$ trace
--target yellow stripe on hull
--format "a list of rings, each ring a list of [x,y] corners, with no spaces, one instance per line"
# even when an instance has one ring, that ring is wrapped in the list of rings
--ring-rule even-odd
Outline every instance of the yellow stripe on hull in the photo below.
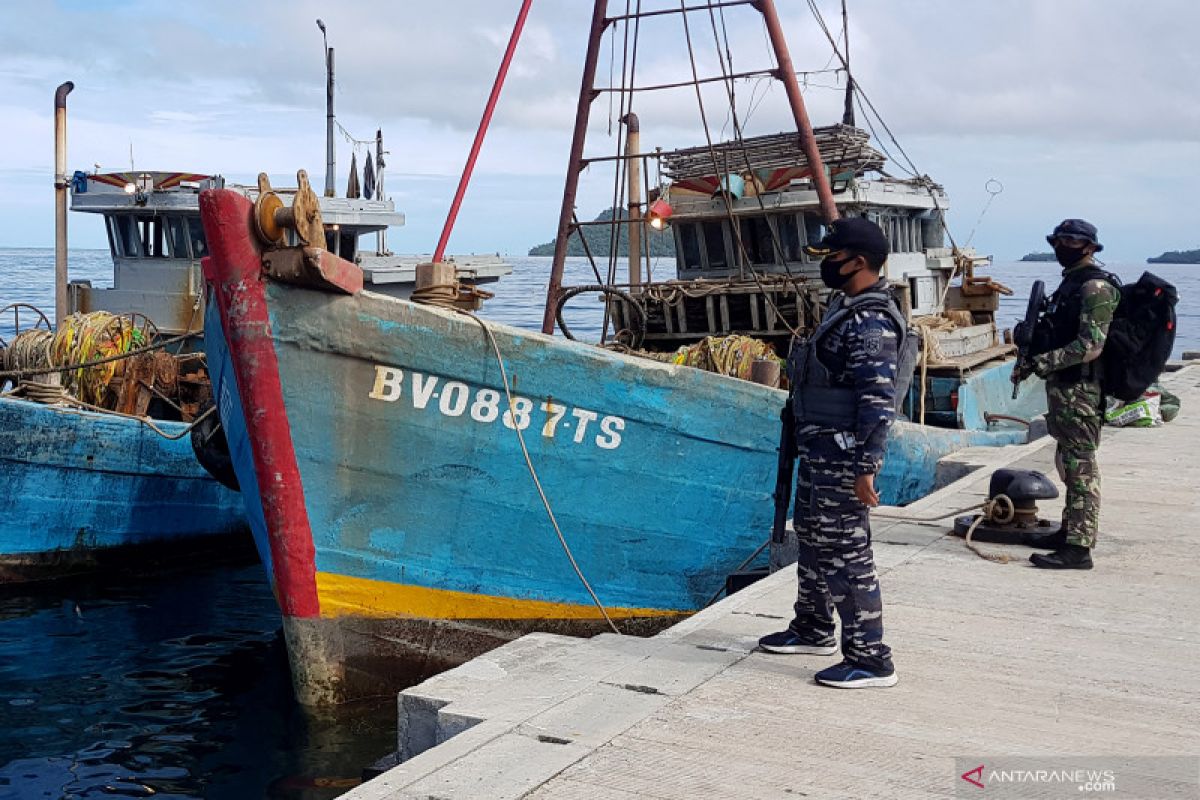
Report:
[[[575,604],[501,597],[416,586],[317,572],[316,577],[321,617],[359,616],[379,618],[470,619],[542,619],[561,620],[601,619],[600,611],[593,604]],[[663,617],[683,616],[690,612],[645,608],[605,607],[612,618]]]

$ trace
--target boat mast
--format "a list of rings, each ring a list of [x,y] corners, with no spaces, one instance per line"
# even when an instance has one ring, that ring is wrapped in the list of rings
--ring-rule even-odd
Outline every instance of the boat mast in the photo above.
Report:
[[[812,179],[817,192],[820,210],[827,224],[838,218],[838,213],[816,142],[796,76],[784,34],[774,5],[773,0],[755,0],[755,5],[763,16],[778,66],[776,76],[784,85],[800,138],[801,147],[812,170]]]
[[[61,325],[68,314],[68,298],[67,293],[68,275],[67,252],[67,192],[68,182],[66,174],[67,147],[66,132],[66,97],[74,88],[73,82],[67,80],[56,89],[54,103],[55,163],[54,187],[55,191],[55,317],[56,325]]]
[[[562,277],[574,211],[579,178],[583,165],[583,153],[591,105],[598,95],[593,86],[602,38],[608,23],[606,16],[607,0],[595,0],[578,102],[574,129],[560,214],[555,242],[555,247],[543,318],[542,333],[552,334],[555,322],[554,312],[556,303],[561,290]]]
[[[594,84],[601,41],[607,27],[618,19],[627,22],[636,18],[669,14],[681,14],[716,6],[699,6],[631,13],[612,18],[606,18],[607,0],[596,0],[594,7],[578,102],[571,148],[555,242],[554,253],[543,318],[542,333],[552,334],[555,323],[554,311],[560,294],[569,237],[574,229],[573,220],[579,177],[585,164],[583,153],[592,102],[601,94]],[[817,193],[820,211],[827,224],[839,217],[824,166],[815,139],[773,0],[743,0],[722,3],[718,5],[750,5],[762,14],[777,64],[771,74],[784,84],[803,152],[812,171],[812,180]],[[689,85],[693,82],[652,88],[672,88]],[[617,159],[636,160],[633,153]]]
[[[384,170],[385,166],[382,130],[378,128],[375,141],[376,149],[376,159],[375,163],[376,175],[376,189],[375,198],[379,200],[385,200],[386,196],[384,192]],[[385,228],[377,232],[377,255],[381,256],[388,255],[386,236],[387,232]]]

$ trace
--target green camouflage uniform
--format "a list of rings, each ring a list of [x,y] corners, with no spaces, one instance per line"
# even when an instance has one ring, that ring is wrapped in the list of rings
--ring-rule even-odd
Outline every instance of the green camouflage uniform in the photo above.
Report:
[[[1036,356],[1032,362],[1035,373],[1045,379],[1048,405],[1047,422],[1049,433],[1057,441],[1056,462],[1059,474],[1067,489],[1063,520],[1068,543],[1088,547],[1094,546],[1098,528],[1100,504],[1100,475],[1096,456],[1104,417],[1103,399],[1098,377],[1085,366],[1081,380],[1069,380],[1057,376],[1060,370],[1094,361],[1100,355],[1120,297],[1118,290],[1106,280],[1095,279],[1081,285],[1082,307],[1077,338],[1061,348]],[[1093,263],[1090,257],[1063,272],[1064,277]]]

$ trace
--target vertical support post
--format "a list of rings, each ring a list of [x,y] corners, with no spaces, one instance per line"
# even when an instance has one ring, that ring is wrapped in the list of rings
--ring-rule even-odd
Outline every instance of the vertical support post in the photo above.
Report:
[[[386,200],[384,189],[384,150],[382,133],[381,129],[377,129],[376,140],[376,159],[375,163],[376,175],[376,199]],[[377,232],[377,255],[382,256],[389,255],[386,238],[387,230],[385,228]]]
[[[334,108],[334,48],[326,47],[327,82],[327,136],[326,169],[324,197],[336,197],[335,178],[335,163],[334,130],[335,123]]]
[[[555,247],[543,318],[542,333],[552,334],[555,322],[554,311],[561,289],[562,278],[575,204],[591,105],[598,95],[594,83],[602,37],[608,23],[606,16],[607,0],[595,0],[578,102],[574,129],[555,243]]]
[[[638,116],[630,111],[622,120],[627,126],[626,150],[628,177],[628,200],[627,204],[628,224],[628,240],[629,282],[631,286],[641,285],[641,231],[642,227],[641,206],[641,186],[640,161],[637,157],[640,153],[640,130]]]
[[[820,210],[826,223],[832,222],[839,216],[820,154],[815,142],[813,131],[800,90],[786,41],[773,0],[755,0],[755,6],[762,13],[769,37],[778,65],[776,77],[783,83],[800,137],[802,149],[813,172],[812,178],[817,192]]]
[[[54,189],[55,193],[55,323],[59,326],[69,313],[67,292],[68,276],[67,195],[68,190],[67,165],[66,97],[74,88],[73,82],[67,80],[56,89],[54,103],[55,163]]]

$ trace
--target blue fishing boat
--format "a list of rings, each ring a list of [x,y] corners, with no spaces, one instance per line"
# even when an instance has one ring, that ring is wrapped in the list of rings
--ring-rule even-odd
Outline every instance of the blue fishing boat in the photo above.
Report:
[[[695,244],[699,268],[731,272],[642,283],[640,247],[631,243],[631,283],[600,286],[621,341],[607,348],[491,323],[463,312],[366,291],[362,270],[323,249],[315,219],[290,219],[264,190],[254,202],[228,189],[203,192],[199,205],[211,252],[203,264],[209,288],[204,341],[220,416],[254,536],[279,600],[297,697],[305,704],[333,703],[384,690],[457,663],[527,631],[649,633],[703,607],[723,586],[726,576],[763,547],[773,525],[783,392],[777,373],[759,383],[741,377],[772,372],[748,363],[734,375],[692,367],[679,345],[720,335],[757,335],[766,345],[816,324],[827,295],[799,272],[813,264],[747,259],[732,178],[717,180],[688,212],[679,186],[674,197],[681,274]],[[784,203],[812,204],[826,221],[839,213],[895,213],[894,235],[906,237],[892,281],[913,290],[910,305],[938,315],[948,294],[960,297],[958,322],[925,322],[926,355],[912,418],[943,413],[946,427],[900,421],[893,428],[878,485],[885,502],[904,503],[933,489],[938,458],[967,446],[1024,443],[1027,427],[998,417],[1029,418],[1037,407],[1007,401],[1013,357],[991,318],[999,288],[971,274],[978,261],[969,252],[918,241],[920,214],[945,207],[939,188],[922,183],[888,205],[899,185],[864,181],[853,163],[842,164],[845,186],[835,202],[812,131],[796,116],[801,134],[787,143],[787,157],[804,163],[757,187],[757,173],[738,178],[755,188],[756,241],[808,236],[805,212]],[[605,0],[597,0],[546,312],[549,327],[571,294],[559,286],[566,237],[579,230],[573,207],[599,42],[609,24]],[[635,198],[640,174],[630,176],[629,215],[612,215],[636,243],[675,212],[663,191]],[[764,16],[779,64],[790,64],[771,2],[753,5]],[[610,161],[619,168],[661,156],[627,149]],[[794,74],[779,71],[795,110],[803,108]],[[948,388],[929,388],[934,365],[949,365]],[[791,229],[770,214],[775,207],[791,215]],[[942,332],[945,346],[934,359],[931,344]],[[931,235],[940,231],[941,216],[929,215]]]
[[[199,261],[209,252],[199,214],[199,192],[219,186],[254,198],[259,188],[227,182],[220,175],[158,170],[66,172],[66,99],[74,84],[64,83],[55,95],[57,236],[54,315],[20,302],[0,308],[0,435],[6,445],[0,453],[0,584],[66,577],[87,571],[216,557],[254,557],[235,477],[228,464],[200,348],[205,299]],[[385,193],[382,131],[375,135],[376,168],[364,190],[316,199],[323,216],[322,246],[361,267],[371,289],[400,298],[412,295],[419,256],[395,256],[387,246],[387,229],[405,222]],[[94,286],[87,280],[71,280],[66,255],[67,203],[72,211],[102,217],[113,266],[111,287]],[[512,269],[497,256],[459,256],[453,273],[472,287],[496,281]],[[290,211],[295,193],[284,190],[273,195]],[[107,359],[94,367],[66,370],[67,365]]]
[[[136,419],[61,405],[49,405],[9,396],[0,396],[0,585],[66,577],[96,570],[114,571],[194,563],[199,559],[250,558],[240,495],[214,480],[195,460],[187,422],[158,421],[153,428]]]
[[[263,271],[262,254],[246,229],[230,230],[250,215],[250,203],[226,190],[201,198],[214,253],[205,264],[215,294],[205,318],[210,372],[235,470],[245,493],[254,536],[280,597],[298,694],[311,703],[378,691],[381,675],[392,683],[454,664],[531,629],[586,633],[604,630],[605,621],[548,523],[517,432],[581,572],[622,632],[647,632],[702,607],[731,571],[762,543],[771,525],[780,410],[786,395],[777,389],[680,365],[660,363],[362,291],[351,264],[340,264],[341,274],[300,286]],[[954,430],[898,423],[879,486],[893,503],[929,490],[938,457],[968,445],[1024,442],[1025,431]]]

